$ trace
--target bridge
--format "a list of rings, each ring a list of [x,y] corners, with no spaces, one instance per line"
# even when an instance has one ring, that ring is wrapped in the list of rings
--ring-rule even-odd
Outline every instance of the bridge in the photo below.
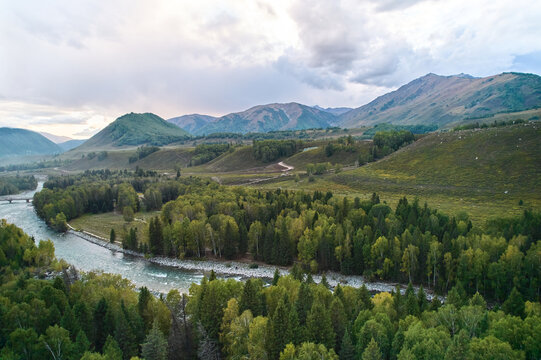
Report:
[[[30,203],[33,199],[33,197],[11,197],[7,196],[9,197],[0,197],[0,202],[7,202],[11,204],[12,202],[17,201],[25,201],[28,203]]]

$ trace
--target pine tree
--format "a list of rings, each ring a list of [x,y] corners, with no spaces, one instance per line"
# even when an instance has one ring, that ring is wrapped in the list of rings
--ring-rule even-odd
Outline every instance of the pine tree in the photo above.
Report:
[[[112,228],[111,227],[110,236],[110,242],[113,243],[115,242],[116,238],[116,234],[114,229]]]
[[[122,360],[123,356],[122,350],[120,348],[118,344],[113,337],[109,335],[106,340],[104,347],[103,352],[104,355],[107,360]]]
[[[421,285],[417,294],[418,301],[418,305],[420,313],[421,313],[428,309],[429,304],[427,298],[426,299],[426,294],[422,285]]]
[[[254,317],[261,315],[263,311],[261,304],[261,299],[259,295],[260,281],[255,279],[248,279],[245,284],[241,297],[239,305],[239,311],[241,314],[245,311],[249,309],[252,313]]]
[[[317,298],[307,316],[306,325],[308,340],[315,343],[319,343],[324,345],[329,349],[334,348],[335,342],[335,336],[330,315],[326,308]]]
[[[362,355],[362,360],[381,360],[382,358],[381,352],[379,347],[376,341],[372,338],[366,349],[364,351]]]
[[[356,358],[355,351],[355,347],[349,334],[348,330],[346,329],[342,340],[340,354],[340,360],[355,360]]]
[[[96,306],[94,313],[94,346],[97,351],[101,352],[105,343],[108,334],[106,328],[106,317],[108,309],[108,305],[106,300],[102,297]]]
[[[277,359],[280,353],[290,341],[289,323],[290,310],[285,297],[279,301],[273,315],[268,323],[267,349],[270,359]]]
[[[60,325],[65,329],[69,331],[71,335],[72,339],[78,334],[80,329],[79,324],[77,320],[74,315],[73,311],[70,306],[66,306],[66,308],[62,317]]]
[[[313,303],[313,296],[312,291],[309,285],[305,283],[301,283],[295,305],[298,315],[300,325],[304,326],[306,323],[306,319],[307,315],[311,308]]]
[[[73,351],[74,358],[81,358],[85,352],[89,350],[90,348],[90,342],[85,334],[85,332],[81,330],[77,333],[77,334],[73,349],[72,351]]]
[[[146,338],[144,343],[142,345],[142,355],[145,360],[165,360],[167,356],[167,342],[163,334],[159,329],[157,322],[155,321],[152,328]]]
[[[121,311],[117,315],[114,337],[125,358],[129,359],[130,358],[137,355],[137,344],[136,337],[126,317],[126,312],[125,305],[123,300],[121,300]]]
[[[514,287],[511,292],[509,296],[502,306],[502,310],[507,313],[515,316],[524,317],[525,303],[519,291]]]
[[[277,285],[280,278],[280,273],[278,269],[276,267],[274,274],[272,282],[272,285],[275,286]]]

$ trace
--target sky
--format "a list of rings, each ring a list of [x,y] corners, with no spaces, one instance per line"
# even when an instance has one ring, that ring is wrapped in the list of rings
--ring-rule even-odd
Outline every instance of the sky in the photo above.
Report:
[[[358,107],[418,77],[431,72],[443,75],[466,73],[476,76],[488,76],[507,71],[541,73],[541,0],[236,0],[144,1],[132,0],[82,1],[0,0],[0,126],[19,127],[77,138],[88,138],[119,116],[129,112],[153,112],[165,119],[191,113],[218,115],[241,111],[258,104],[294,101],[309,105]]]

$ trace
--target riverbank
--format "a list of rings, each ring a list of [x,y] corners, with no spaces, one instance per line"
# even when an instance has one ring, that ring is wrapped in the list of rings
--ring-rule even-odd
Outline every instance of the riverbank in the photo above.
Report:
[[[79,231],[70,226],[68,232],[82,239],[115,252],[118,252],[144,259],[150,263],[170,268],[174,268],[182,270],[202,273],[206,274],[213,271],[218,275],[224,277],[229,277],[241,279],[256,278],[260,278],[268,280],[272,279],[277,268],[282,276],[290,273],[288,268],[265,265],[258,264],[258,268],[252,268],[249,263],[234,261],[196,260],[186,260],[163,257],[152,257],[148,258],[144,254],[130,250],[124,249],[119,245],[111,243],[107,239],[83,230]],[[345,275],[334,272],[327,272],[325,275],[330,286],[334,287],[339,284],[359,288],[364,284],[370,292],[389,292],[394,290],[397,284],[403,293],[406,287],[402,284],[382,282],[367,282],[361,275]],[[319,275],[313,275],[313,279],[317,283],[321,282],[323,276]],[[433,297],[428,290],[427,295],[429,301]]]

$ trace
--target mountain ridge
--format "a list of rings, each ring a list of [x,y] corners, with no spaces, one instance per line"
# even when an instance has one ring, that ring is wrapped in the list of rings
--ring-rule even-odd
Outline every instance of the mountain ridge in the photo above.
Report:
[[[2,127],[0,130],[0,157],[9,156],[42,155],[49,155],[63,152],[63,150],[56,144],[39,133],[30,130],[17,128]]]
[[[187,139],[191,137],[186,131],[154,114],[150,113],[133,113],[133,112],[119,117],[76,149],[82,150],[95,149],[117,148],[123,146],[155,145],[160,146]]]
[[[504,112],[516,112],[541,107],[541,77],[535,74],[515,73],[504,73],[481,78],[477,78],[466,74],[443,76],[430,73],[408,83],[393,91],[378,97],[369,103],[339,116],[338,125],[344,127],[356,127],[386,122],[396,124],[435,124],[444,127],[456,122],[477,118],[485,117]]]

